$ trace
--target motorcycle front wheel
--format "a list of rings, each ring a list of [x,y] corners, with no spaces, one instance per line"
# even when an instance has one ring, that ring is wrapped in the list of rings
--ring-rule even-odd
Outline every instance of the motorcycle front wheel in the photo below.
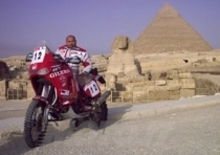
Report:
[[[44,103],[38,100],[33,100],[29,106],[26,113],[25,117],[24,126],[24,138],[27,145],[31,148],[39,146],[41,144],[46,132],[48,121],[47,123],[47,119],[45,122],[45,107]]]

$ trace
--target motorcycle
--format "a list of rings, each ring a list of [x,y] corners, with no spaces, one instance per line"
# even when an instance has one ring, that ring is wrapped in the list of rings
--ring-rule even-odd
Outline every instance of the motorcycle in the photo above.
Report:
[[[27,145],[31,148],[39,146],[42,142],[45,136],[47,129],[48,123],[51,121],[56,121],[63,120],[62,114],[67,113],[71,108],[79,116],[72,119],[75,123],[73,124],[78,127],[80,123],[85,120],[92,120],[96,122],[99,128],[101,121],[107,121],[108,110],[106,102],[107,98],[110,94],[110,91],[106,91],[103,95],[97,82],[97,70],[95,70],[95,74],[83,74],[79,75],[79,81],[82,81],[83,85],[79,83],[79,85],[76,84],[77,81],[74,77],[74,73],[68,64],[74,60],[68,59],[67,61],[63,60],[60,56],[55,54],[46,46],[41,46],[33,51],[35,52],[28,53],[26,57],[26,62],[30,62],[28,72],[31,83],[36,95],[32,100],[26,112],[24,124],[24,138]],[[104,81],[103,77],[99,76],[100,81]],[[52,120],[49,118],[53,118]]]

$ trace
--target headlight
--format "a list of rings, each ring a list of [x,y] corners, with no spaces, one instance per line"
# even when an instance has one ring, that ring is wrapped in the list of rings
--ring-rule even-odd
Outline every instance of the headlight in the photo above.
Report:
[[[28,62],[31,62],[33,57],[33,53],[31,52],[26,55],[26,60],[24,61]]]
[[[46,68],[42,68],[44,69],[41,69],[38,71],[37,72],[38,75],[45,75],[49,73],[49,70]]]

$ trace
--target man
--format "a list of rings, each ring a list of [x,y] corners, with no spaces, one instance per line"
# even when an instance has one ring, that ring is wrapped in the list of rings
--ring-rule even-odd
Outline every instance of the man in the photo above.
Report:
[[[79,66],[81,62],[84,67],[83,72],[89,73],[90,72],[92,68],[91,61],[88,54],[86,50],[77,46],[77,41],[75,36],[73,35],[68,35],[66,38],[66,45],[61,46],[56,52],[56,54],[59,54],[64,60],[71,59],[72,61],[73,62],[69,63],[70,67],[75,71],[75,70],[79,70]]]
[[[92,74],[94,76],[95,76],[98,81],[102,83],[105,83],[105,81],[102,76],[99,76],[96,68],[92,68],[92,66],[90,58],[86,50],[78,46],[77,45],[77,41],[75,36],[73,35],[68,35],[66,38],[66,44],[60,47],[59,47],[55,53],[60,55],[63,59],[63,60],[67,62],[68,64],[72,69],[73,73],[73,77],[75,80],[76,90],[80,96],[84,93],[80,93],[81,90],[80,87],[82,88],[85,83],[81,82],[79,82],[79,68],[81,63],[82,63],[83,67],[84,67],[82,72],[85,73],[80,75],[81,76],[87,77]],[[51,112],[48,119],[51,120],[53,120],[57,117],[52,113]],[[85,102],[84,104],[88,105],[90,103]],[[80,78],[80,79],[84,79],[82,78]],[[80,80],[80,81],[84,81],[82,80]],[[67,104],[69,103],[64,103]]]
[[[79,69],[80,64],[81,62],[84,68],[83,71],[83,73],[87,74],[89,73],[95,76],[98,81],[103,84],[105,84],[105,81],[103,77],[99,75],[98,74],[97,68],[92,68],[92,64],[89,55],[86,50],[82,48],[77,46],[77,44],[76,37],[73,35],[68,35],[66,38],[66,45],[61,46],[56,52],[56,54],[58,54],[65,60],[71,59],[70,63],[68,63],[71,68],[72,68],[74,75],[74,77],[77,81],[78,83]]]
[[[79,86],[79,84],[82,88],[85,84],[86,79],[90,78],[89,77],[89,74],[93,76],[95,76],[96,80],[97,80],[104,85],[105,81],[103,77],[99,75],[98,74],[97,68],[92,68],[92,66],[90,58],[86,50],[82,48],[77,46],[77,44],[76,37],[73,35],[68,35],[66,38],[66,45],[61,46],[56,52],[56,54],[59,54],[64,60],[68,60],[69,59],[71,61],[67,61],[69,66],[71,67],[73,72],[74,78],[76,81],[77,90],[78,92],[80,91]],[[84,74],[81,74],[80,82],[79,79],[79,68],[81,62],[84,68],[83,71]]]

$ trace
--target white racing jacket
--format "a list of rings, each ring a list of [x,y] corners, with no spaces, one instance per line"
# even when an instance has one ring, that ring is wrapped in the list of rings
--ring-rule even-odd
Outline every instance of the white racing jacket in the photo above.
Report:
[[[79,66],[81,61],[84,68],[83,71],[84,72],[90,73],[89,72],[91,71],[92,67],[91,61],[89,56],[86,50],[82,48],[78,47],[75,47],[71,49],[69,48],[65,45],[64,45],[60,47],[59,48],[55,53],[58,54],[65,60],[69,58],[75,58],[80,60],[80,61],[79,63],[73,63],[75,64],[69,63],[68,65],[73,69],[79,69]]]

